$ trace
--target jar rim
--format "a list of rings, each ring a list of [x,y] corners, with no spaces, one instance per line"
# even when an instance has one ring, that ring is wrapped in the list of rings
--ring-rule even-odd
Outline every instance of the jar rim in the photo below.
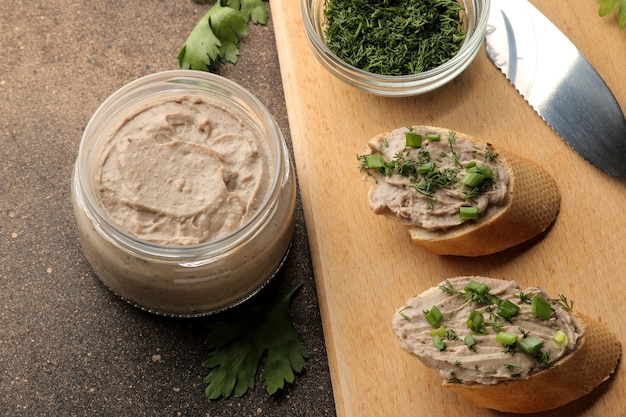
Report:
[[[280,129],[267,108],[259,99],[242,86],[222,76],[212,73],[193,70],[170,70],[147,75],[132,81],[118,89],[103,102],[94,113],[85,127],[79,147],[76,163],[73,187],[90,220],[99,233],[110,242],[128,251],[183,262],[195,262],[215,259],[253,237],[275,210],[275,203],[279,197],[283,183],[287,180],[289,173],[289,159],[284,138]],[[260,205],[250,217],[236,229],[221,237],[201,243],[186,245],[165,244],[148,240],[132,234],[113,222],[97,202],[90,177],[84,178],[78,174],[86,171],[88,165],[91,160],[88,145],[89,140],[102,141],[111,130],[111,124],[116,122],[125,115],[124,111],[151,98],[166,93],[190,94],[209,97],[215,102],[232,106],[253,121],[267,140],[272,152],[275,171],[269,188]]]

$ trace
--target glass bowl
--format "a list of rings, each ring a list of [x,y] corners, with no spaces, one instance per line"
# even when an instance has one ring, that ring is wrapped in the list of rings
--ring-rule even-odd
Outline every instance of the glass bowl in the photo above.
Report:
[[[376,95],[397,97],[419,95],[441,87],[455,78],[464,71],[475,58],[484,40],[490,4],[490,0],[460,0],[466,10],[462,16],[466,32],[466,38],[457,54],[449,60],[436,68],[416,74],[399,76],[388,76],[376,74],[359,69],[345,62],[332,53],[325,43],[324,36],[325,29],[324,20],[325,0],[301,0],[301,8],[308,42],[315,56],[324,67],[331,73],[348,84],[365,91]]]

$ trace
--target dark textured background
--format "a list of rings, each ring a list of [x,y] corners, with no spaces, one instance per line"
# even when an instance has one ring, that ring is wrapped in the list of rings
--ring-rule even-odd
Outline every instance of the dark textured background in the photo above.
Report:
[[[311,355],[305,370],[289,388],[272,398],[259,386],[244,397],[209,401],[203,396],[205,370],[201,364],[207,353],[204,343],[206,319],[169,319],[146,314],[120,301],[101,285],[85,260],[78,245],[70,197],[70,179],[82,132],[93,112],[111,93],[130,81],[150,73],[178,68],[177,54],[188,34],[210,5],[193,4],[192,0],[72,0],[0,1],[0,224],[0,416],[327,416],[335,413],[320,319],[301,207],[298,203],[297,229],[292,251],[282,272],[259,296],[273,298],[282,295],[299,283],[305,284],[291,306],[293,321]],[[271,19],[268,26],[250,26],[250,33],[242,40],[239,64],[222,66],[219,73],[249,89],[269,108],[289,141],[289,132]]]

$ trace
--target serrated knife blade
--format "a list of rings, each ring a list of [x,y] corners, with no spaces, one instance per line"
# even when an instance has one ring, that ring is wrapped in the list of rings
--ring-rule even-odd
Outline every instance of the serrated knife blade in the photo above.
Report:
[[[486,49],[488,57],[504,74],[536,112],[577,152],[589,162],[604,172],[617,177],[626,177],[626,120],[618,102],[605,82],[572,42],[547,18],[527,0],[491,0],[486,36]]]

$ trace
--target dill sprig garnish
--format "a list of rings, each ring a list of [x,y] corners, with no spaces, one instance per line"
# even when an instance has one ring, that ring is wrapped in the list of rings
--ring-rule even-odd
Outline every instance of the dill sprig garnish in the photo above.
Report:
[[[485,322],[485,326],[487,326],[491,327],[494,331],[499,332],[501,331],[504,324],[504,321],[500,320],[494,320],[496,321],[489,322]]]
[[[440,290],[448,294],[453,295],[462,295],[463,293],[462,291],[458,290],[450,283],[448,279],[445,279],[443,284],[439,284],[438,287]]]
[[[530,304],[532,299],[533,293],[528,294],[526,293],[522,290],[521,289],[517,297],[519,297],[521,302],[524,303]]]
[[[557,301],[559,305],[566,310],[570,311],[572,310],[574,305],[574,301],[572,300],[568,300],[567,297],[562,294],[560,294],[558,299],[557,299],[553,301]]]
[[[442,170],[433,170],[420,177],[416,177],[417,181],[411,184],[410,186],[423,195],[430,197],[434,196],[434,195],[437,190],[442,188],[447,189],[454,187],[458,183],[459,179],[458,175],[459,169],[447,168]]]

